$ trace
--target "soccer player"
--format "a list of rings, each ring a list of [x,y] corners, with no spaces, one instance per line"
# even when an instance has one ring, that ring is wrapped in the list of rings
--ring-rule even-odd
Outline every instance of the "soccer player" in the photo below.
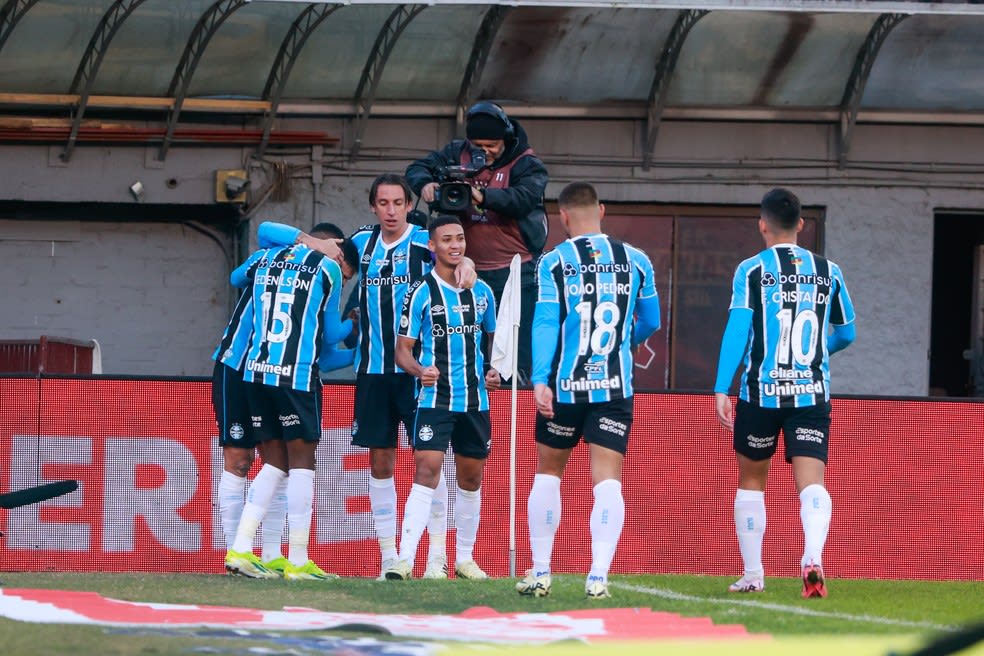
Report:
[[[824,485],[830,425],[829,355],[846,347],[855,339],[854,310],[841,270],[836,264],[797,245],[797,236],[803,226],[799,199],[787,189],[776,188],[763,196],[758,227],[767,248],[739,265],[734,276],[729,318],[722,341],[715,387],[716,415],[723,426],[732,431],[739,472],[734,512],[738,542],[744,566],[744,576],[728,588],[733,592],[763,592],[762,544],[766,523],[764,495],[771,458],[776,450],[779,431],[783,433],[786,461],[792,463],[793,476],[800,499],[805,545],[801,562],[804,598],[827,596],[821,558],[832,514],[832,500]],[[742,368],[739,396],[734,414],[727,392],[740,361]]]
[[[592,184],[577,181],[565,187],[557,198],[561,220],[569,238],[541,257],[537,267],[539,290],[533,329],[534,366],[532,379],[538,414],[536,424],[537,468],[527,506],[533,566],[516,586],[520,595],[548,596],[551,586],[551,560],[554,538],[561,516],[560,482],[573,448],[582,438],[588,444],[592,475],[594,502],[590,518],[592,564],[584,586],[588,598],[609,598],[608,573],[623,526],[625,511],[621,488],[621,470],[633,419],[632,346],[641,342],[660,327],[660,311],[652,264],[643,252],[600,232],[604,209]]]
[[[406,580],[411,577],[418,544],[428,517],[448,445],[453,445],[458,484],[456,491],[456,576],[467,579],[486,579],[487,575],[474,560],[473,553],[480,517],[482,474],[491,443],[487,388],[497,388],[500,382],[498,372],[493,368],[483,375],[485,359],[481,349],[483,334],[487,334],[490,345],[495,328],[495,304],[492,290],[485,282],[477,281],[473,289],[462,289],[456,285],[455,271],[465,254],[464,229],[458,217],[438,215],[429,223],[429,249],[435,253],[436,263],[430,274],[412,286],[404,300],[399,326],[396,362],[403,370],[422,381],[412,436],[415,464],[414,483],[406,503],[401,534],[399,558],[383,575],[389,580]],[[420,341],[419,362],[413,352]]]
[[[384,173],[376,178],[370,187],[369,202],[378,223],[360,228],[351,236],[360,256],[358,322],[360,337],[356,352],[355,414],[352,429],[352,444],[369,449],[370,473],[368,488],[372,517],[381,552],[380,580],[397,559],[396,517],[397,499],[394,477],[399,422],[411,432],[416,408],[416,381],[399,366],[395,354],[401,307],[411,282],[422,278],[434,267],[426,230],[407,222],[411,199],[410,188],[401,176]],[[444,476],[440,472],[430,514],[428,564],[424,578],[447,578],[446,540],[448,491]],[[476,278],[473,264],[465,257],[455,269],[456,284],[471,288]]]
[[[280,482],[287,478],[288,553],[284,579],[333,579],[307,556],[313,505],[315,450],[321,436],[321,388],[318,363],[324,344],[335,344],[350,330],[339,318],[343,270],[335,261],[301,244],[258,251],[232,274],[232,284],[239,285],[249,281],[253,307],[253,332],[245,358],[244,375],[254,434],[263,444],[265,463],[251,486],[233,543],[225,558],[227,569],[257,579],[277,576],[251,552],[252,539]],[[346,241],[341,243],[345,276],[353,275],[359,259],[353,243]]]
[[[219,441],[223,451],[224,468],[217,489],[218,504],[227,549],[231,548],[243,509],[247,474],[253,463],[255,449],[263,446],[253,436],[242,369],[249,340],[252,334],[252,294],[247,290],[241,295],[213,357],[216,363],[213,371],[212,400],[219,431]],[[262,562],[268,569],[282,575],[287,562],[281,551],[282,535],[286,514],[286,480],[275,493],[263,524],[262,539]],[[258,240],[261,248],[291,245],[305,238],[301,230],[282,224],[265,221],[258,229]],[[334,224],[324,223],[313,228],[310,235],[318,238],[345,237]],[[333,351],[330,362],[323,363],[322,370],[345,366],[347,355],[344,351]]]

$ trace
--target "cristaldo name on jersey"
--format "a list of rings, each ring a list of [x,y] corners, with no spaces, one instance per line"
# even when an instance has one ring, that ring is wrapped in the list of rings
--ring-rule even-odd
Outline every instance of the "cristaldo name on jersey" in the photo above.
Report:
[[[824,394],[824,386],[822,381],[815,381],[807,383],[786,382],[774,383],[767,383],[763,384],[762,389],[763,394],[767,396],[781,396],[785,397],[792,396],[810,394]]]
[[[791,369],[773,369],[768,372],[769,377],[774,380],[808,379],[812,380],[814,372],[809,369],[805,370]]]
[[[256,275],[255,284],[266,287],[271,286],[281,287],[281,285],[295,289],[310,290],[312,282],[311,279],[305,279],[297,277],[286,277],[279,275]]]
[[[409,273],[404,275],[394,276],[366,277],[361,280],[362,287],[379,286],[391,286],[410,283],[410,277]]]
[[[612,273],[631,273],[631,266],[627,263],[582,263],[578,265],[571,263],[565,263],[563,272],[566,277],[570,277],[581,274]]]
[[[594,283],[588,282],[586,283],[572,283],[567,286],[567,294],[574,296],[592,295],[596,293],[624,296],[629,296],[633,286],[629,283],[606,282]]]
[[[621,376],[614,376],[609,378],[594,379],[582,378],[560,380],[560,389],[563,391],[583,391],[606,390],[621,389]]]
[[[275,365],[268,363],[259,362],[253,359],[248,359],[246,363],[246,368],[250,371],[263,374],[274,374],[280,376],[291,376],[293,371],[293,364],[281,365]]]
[[[830,295],[819,290],[785,290],[783,291],[775,291],[772,295],[772,301],[776,303],[811,303],[817,305],[827,304]]]
[[[305,273],[315,274],[319,271],[319,267],[313,267],[289,261],[279,260],[271,260],[264,258],[259,261],[258,268],[264,269],[280,269]]]

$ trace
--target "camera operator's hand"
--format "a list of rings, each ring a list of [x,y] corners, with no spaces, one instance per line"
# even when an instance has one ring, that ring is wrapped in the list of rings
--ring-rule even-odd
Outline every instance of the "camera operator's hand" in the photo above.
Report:
[[[484,188],[472,186],[471,193],[473,201],[476,206],[480,206],[484,203],[485,197],[485,193]]]
[[[435,190],[441,185],[437,182],[432,182],[425,185],[421,190],[420,196],[423,201],[427,203],[432,203],[435,199]]]

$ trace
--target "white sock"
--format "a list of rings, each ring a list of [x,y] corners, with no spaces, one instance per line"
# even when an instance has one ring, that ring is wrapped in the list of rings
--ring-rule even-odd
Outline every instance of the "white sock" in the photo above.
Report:
[[[625,512],[624,501],[621,491],[621,482],[613,479],[606,479],[594,487],[594,503],[590,518],[590,527],[592,539],[592,563],[588,578],[600,578],[606,581],[610,567],[624,523]]]
[[[418,484],[413,484],[405,506],[405,510],[400,541],[400,550],[399,559],[408,561],[412,566],[415,561],[418,546],[429,516],[434,492],[432,488]]]
[[[803,489],[800,494],[801,505],[800,514],[804,532],[804,554],[801,562],[801,566],[812,564],[822,566],[822,554],[829,528],[832,514],[832,500],[827,490],[821,484],[812,484]]]
[[[313,508],[314,484],[314,470],[304,469],[290,469],[287,484],[287,509],[289,533],[288,538],[288,559],[294,566],[303,566],[308,560],[308,545],[310,537]]]
[[[734,514],[737,537],[744,566],[744,575],[760,577],[765,575],[762,563],[762,547],[766,526],[766,510],[763,491],[737,489],[734,505]]]
[[[233,473],[223,470],[218,486],[217,495],[221,522],[226,542],[226,548],[231,549],[245,504],[244,494],[247,478],[238,476]]]
[[[251,551],[256,531],[267,510],[279,484],[287,474],[273,466],[265,463],[250,486],[247,495],[247,499],[237,529],[232,548],[234,551],[245,552]]]
[[[282,539],[287,511],[287,480],[283,479],[280,483],[271,501],[262,523],[262,561],[267,562],[282,557]]]
[[[455,509],[456,547],[456,563],[462,563],[473,559],[473,550],[480,521],[481,501],[481,488],[474,491],[466,491],[456,486]]]
[[[397,496],[393,477],[382,479],[376,479],[370,475],[368,486],[373,524],[380,546],[382,561],[397,558],[396,537],[396,518]]]
[[[444,474],[442,469],[437,486],[434,491],[427,527],[429,545],[428,552],[428,562],[446,559],[447,508],[448,496],[448,489]]]
[[[530,541],[532,555],[534,575],[539,576],[549,573],[555,534],[560,523],[562,506],[560,490],[561,478],[546,474],[535,474],[533,484],[527,504]]]

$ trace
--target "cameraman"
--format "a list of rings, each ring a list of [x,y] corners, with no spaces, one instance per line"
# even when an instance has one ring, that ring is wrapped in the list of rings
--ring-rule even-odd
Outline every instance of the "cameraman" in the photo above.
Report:
[[[466,140],[454,140],[443,148],[411,163],[406,170],[405,176],[414,192],[434,208],[435,192],[448,179],[447,168],[461,167],[471,188],[471,206],[460,212],[470,256],[473,260],[479,277],[491,287],[499,308],[513,254],[520,253],[522,261],[520,341],[518,356],[519,380],[526,385],[532,367],[531,350],[531,331],[536,295],[535,264],[545,245],[547,233],[547,219],[543,203],[548,174],[543,164],[530,146],[524,129],[495,103],[484,101],[471,106],[466,115]]]

